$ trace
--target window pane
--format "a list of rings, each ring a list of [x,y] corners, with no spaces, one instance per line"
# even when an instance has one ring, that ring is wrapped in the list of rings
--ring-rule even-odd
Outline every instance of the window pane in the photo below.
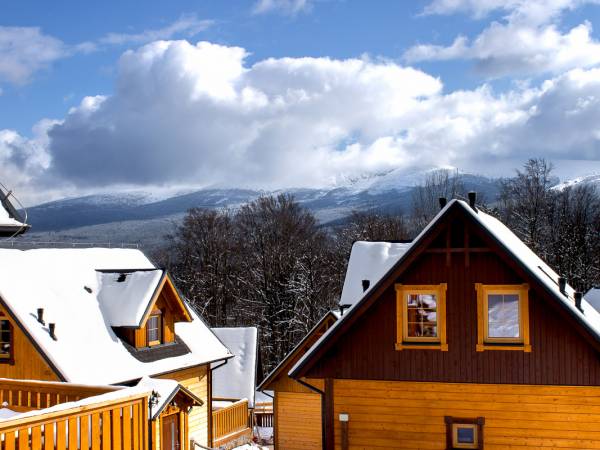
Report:
[[[437,299],[435,295],[431,294],[409,294],[407,300],[406,318],[407,320],[407,337],[438,337],[437,328]]]
[[[456,432],[457,443],[471,444],[475,444],[475,429],[471,427],[462,427],[458,426]]]
[[[520,338],[519,301],[519,296],[516,294],[494,294],[488,296],[488,336],[492,338]]]
[[[5,358],[10,356],[11,346],[11,333],[10,322],[7,320],[0,320],[0,356]]]

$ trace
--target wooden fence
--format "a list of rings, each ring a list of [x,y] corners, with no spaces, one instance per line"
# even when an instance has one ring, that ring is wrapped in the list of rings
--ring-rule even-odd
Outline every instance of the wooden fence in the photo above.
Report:
[[[138,394],[129,397],[50,412],[43,412],[39,414],[0,421],[0,436],[1,450],[148,450],[148,401],[145,394]]]
[[[28,381],[5,379],[0,379],[0,405],[6,403],[10,409],[21,412],[36,409],[43,409],[67,402],[76,401],[93,396],[99,395],[116,390],[119,388],[107,386],[100,387],[80,385],[68,383]]]
[[[240,400],[222,409],[216,410],[212,412],[212,434],[214,443],[214,447],[218,447],[236,439],[245,434],[251,434],[250,420],[247,400]]]

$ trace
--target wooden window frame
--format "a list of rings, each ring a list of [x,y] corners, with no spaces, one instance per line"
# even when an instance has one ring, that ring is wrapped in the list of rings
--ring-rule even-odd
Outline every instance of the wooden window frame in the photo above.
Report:
[[[446,299],[447,283],[441,283],[436,285],[410,285],[396,284],[396,301],[397,333],[395,347],[396,351],[401,351],[405,349],[422,349],[448,351],[448,347],[446,335]],[[435,294],[437,299],[437,306],[436,313],[438,332],[438,337],[409,337],[406,335],[407,331],[407,315],[405,312],[407,308],[407,296],[411,294]]]
[[[510,350],[523,351],[528,353],[532,350],[530,341],[529,318],[529,284],[501,285],[487,285],[476,282],[475,287],[477,295],[478,331],[478,342],[476,347],[476,351],[481,352],[487,350]],[[490,338],[488,335],[488,296],[491,294],[510,294],[519,296],[519,323],[520,338]]]
[[[453,450],[476,449],[482,450],[484,447],[484,436],[483,427],[485,423],[485,417],[469,418],[458,418],[449,416],[445,416],[444,420],[446,425],[446,450]],[[475,429],[476,443],[475,445],[471,444],[459,444],[457,441],[457,429],[462,426],[470,427]]]
[[[162,311],[158,310],[154,310],[150,315],[146,323],[146,336],[147,344],[149,347],[161,345],[164,339],[163,336],[164,332],[163,327],[163,322]],[[155,317],[158,319],[158,328],[159,338],[158,340],[150,341],[149,336],[149,328],[148,328],[150,320]]]
[[[9,323],[10,333],[10,339],[9,343],[10,347],[10,353],[6,356],[0,356],[0,364],[5,364],[14,365],[15,361],[14,356],[14,326],[12,322],[4,313],[0,313],[0,320],[5,320]]]

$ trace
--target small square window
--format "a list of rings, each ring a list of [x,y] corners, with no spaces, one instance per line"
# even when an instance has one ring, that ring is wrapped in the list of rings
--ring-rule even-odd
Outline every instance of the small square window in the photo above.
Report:
[[[477,425],[473,424],[453,424],[453,447],[457,448],[474,449],[478,449],[478,442]]]
[[[486,420],[482,417],[474,418],[457,418],[446,416],[445,421],[447,429],[447,450],[470,449],[483,449],[483,426]]]

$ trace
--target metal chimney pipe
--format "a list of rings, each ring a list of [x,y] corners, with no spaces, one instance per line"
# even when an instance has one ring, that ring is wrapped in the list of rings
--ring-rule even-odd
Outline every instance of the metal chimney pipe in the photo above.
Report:
[[[561,276],[558,279],[558,284],[560,292],[564,294],[566,293],[566,278]]]
[[[583,295],[582,292],[577,291],[574,295],[575,302],[575,306],[582,312],[581,303]]]
[[[55,332],[55,323],[49,323],[48,325],[49,329],[49,333],[51,338],[56,341],[57,339]]]
[[[45,322],[43,318],[44,313],[44,309],[42,308],[38,308],[37,311],[37,320],[40,324],[45,325]]]
[[[477,193],[473,191],[470,191],[468,194],[469,204],[471,208],[476,209],[476,205]]]
[[[370,280],[366,279],[362,280],[362,287],[364,293],[368,288],[369,290],[370,284]]]

